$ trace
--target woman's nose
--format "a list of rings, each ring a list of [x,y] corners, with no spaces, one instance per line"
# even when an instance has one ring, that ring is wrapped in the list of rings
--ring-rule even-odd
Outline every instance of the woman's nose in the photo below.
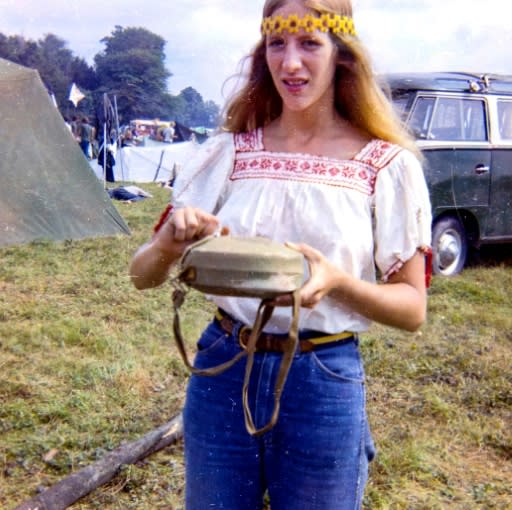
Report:
[[[288,44],[285,50],[283,61],[283,67],[287,72],[291,72],[295,71],[300,68],[302,64],[301,60],[300,53],[297,48],[292,44]]]

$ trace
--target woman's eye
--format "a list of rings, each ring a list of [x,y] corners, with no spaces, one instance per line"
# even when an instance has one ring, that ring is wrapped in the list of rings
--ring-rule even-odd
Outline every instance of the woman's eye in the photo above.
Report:
[[[314,39],[307,39],[302,42],[302,43],[304,47],[312,49],[313,48],[317,48],[319,45],[320,47],[320,42]]]
[[[280,38],[272,38],[267,42],[267,46],[271,48],[278,48],[283,46],[284,44],[284,39]]]

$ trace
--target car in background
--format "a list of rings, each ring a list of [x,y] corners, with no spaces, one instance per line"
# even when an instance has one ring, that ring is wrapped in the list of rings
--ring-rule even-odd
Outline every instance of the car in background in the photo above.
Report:
[[[512,242],[512,76],[447,72],[443,73],[397,73],[385,75],[383,86],[387,88],[399,112],[413,134],[425,158],[423,166],[431,198],[433,218],[432,229],[433,273],[450,276],[459,273],[467,263],[469,254],[484,244],[507,243]]]

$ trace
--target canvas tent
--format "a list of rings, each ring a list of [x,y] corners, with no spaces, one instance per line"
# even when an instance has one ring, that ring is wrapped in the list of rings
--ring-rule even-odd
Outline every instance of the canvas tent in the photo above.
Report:
[[[129,229],[96,176],[51,99],[37,72],[0,58],[0,246],[30,242],[37,239],[63,240],[114,235],[120,233],[129,234]]]

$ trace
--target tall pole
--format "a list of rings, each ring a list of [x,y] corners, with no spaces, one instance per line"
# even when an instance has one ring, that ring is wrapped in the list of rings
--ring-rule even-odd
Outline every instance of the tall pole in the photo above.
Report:
[[[124,168],[121,147],[118,147],[118,140],[120,136],[120,130],[118,113],[117,102],[117,98],[115,94],[114,96],[114,110],[116,126],[116,154],[117,156],[117,151],[118,152],[120,156],[121,176],[123,181],[125,180],[124,177]]]
[[[108,145],[107,142],[107,121],[106,123],[107,115],[107,101],[106,93],[104,93],[103,98],[104,117],[103,130],[103,173],[104,187],[106,190],[106,166]]]

